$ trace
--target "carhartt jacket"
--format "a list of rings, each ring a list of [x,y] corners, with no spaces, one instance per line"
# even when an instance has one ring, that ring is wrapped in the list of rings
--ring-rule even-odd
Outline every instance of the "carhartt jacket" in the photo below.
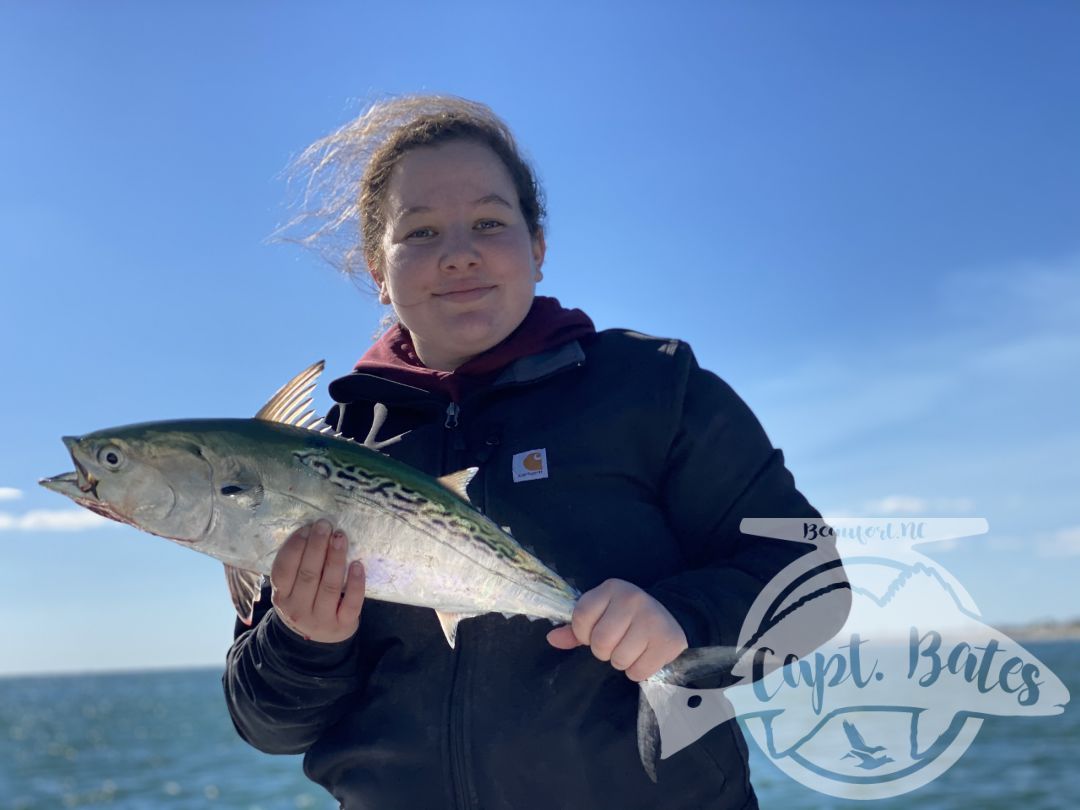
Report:
[[[735,645],[751,603],[770,579],[809,549],[804,545],[743,535],[738,529],[742,517],[817,517],[751,411],[720,378],[699,368],[687,344],[611,329],[517,361],[493,382],[456,403],[423,390],[358,372],[330,384],[336,404],[328,418],[345,436],[366,437],[375,402],[386,404],[390,414],[379,438],[409,432],[386,452],[434,476],[477,465],[468,493],[474,504],[583,592],[612,577],[638,584],[662,602],[683,626],[691,646]],[[355,638],[337,645],[306,641],[293,633],[276,617],[265,588],[251,628],[239,625],[224,677],[225,695],[235,726],[246,741],[268,753],[305,753],[304,771],[349,809],[501,808],[756,808],[748,771],[746,746],[736,722],[727,722],[660,764],[656,785],[645,776],[636,747],[637,685],[583,648],[561,651],[546,643],[549,622],[492,614],[462,621],[454,650],[447,645],[433,610],[368,600]],[[821,627],[822,642],[839,626]]]

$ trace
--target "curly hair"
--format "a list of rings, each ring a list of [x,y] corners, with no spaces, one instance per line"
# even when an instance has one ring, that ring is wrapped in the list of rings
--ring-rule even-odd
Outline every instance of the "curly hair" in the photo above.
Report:
[[[359,117],[310,145],[291,165],[290,178],[305,178],[303,193],[298,198],[299,213],[275,233],[275,237],[311,248],[336,268],[352,278],[367,276],[377,282],[383,258],[381,241],[386,227],[384,205],[388,182],[396,163],[411,149],[462,140],[473,141],[487,146],[502,160],[516,188],[523,217],[534,240],[542,234],[546,212],[543,191],[530,164],[524,159],[508,126],[487,105],[454,96],[440,95],[410,95],[374,102]]]

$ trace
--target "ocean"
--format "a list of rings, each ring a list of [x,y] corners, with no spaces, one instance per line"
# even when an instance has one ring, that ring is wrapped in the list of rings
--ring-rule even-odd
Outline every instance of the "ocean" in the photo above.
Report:
[[[299,756],[265,756],[243,743],[234,731],[224,705],[218,669],[0,678],[0,807],[4,810],[55,810],[59,808],[225,808],[241,810],[327,809],[338,806],[329,795],[304,777]],[[832,808],[950,810],[961,808],[1047,810],[1080,808],[1080,772],[1075,765],[1080,745],[1080,641],[1052,641],[1025,645],[1067,684],[1073,699],[1063,715],[1031,718],[988,717],[970,748],[950,770],[924,787],[898,798],[866,802],[833,799],[808,789],[783,774],[750,741],[752,776],[762,807],[789,810]]]

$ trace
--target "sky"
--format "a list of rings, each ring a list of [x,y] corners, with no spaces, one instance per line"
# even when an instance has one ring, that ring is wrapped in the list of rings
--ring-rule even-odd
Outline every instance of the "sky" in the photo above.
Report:
[[[373,297],[302,249],[268,239],[289,214],[283,169],[307,145],[387,94],[445,91],[486,102],[508,121],[538,169],[550,204],[544,281],[537,290],[588,312],[600,328],[622,327],[683,339],[750,404],[811,502],[827,515],[983,517],[990,532],[928,549],[967,589],[990,624],[1076,617],[1080,552],[1080,53],[1080,7],[1070,2],[817,2],[471,4],[461,9],[444,3],[0,2],[0,534],[0,674],[221,664],[231,638],[232,612],[220,563],[82,511],[35,483],[72,467],[59,437],[132,422],[184,417],[252,415],[279,385],[320,357],[334,376],[347,372],[372,339],[383,312]]]

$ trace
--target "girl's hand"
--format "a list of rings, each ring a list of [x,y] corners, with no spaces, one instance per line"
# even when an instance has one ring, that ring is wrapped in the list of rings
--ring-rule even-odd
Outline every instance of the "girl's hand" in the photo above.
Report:
[[[594,656],[602,661],[608,661],[635,682],[643,681],[680,655],[688,646],[684,632],[676,620],[663,605],[640,588],[626,581],[610,579],[581,596],[574,609],[571,624],[556,628],[547,635],[548,642],[560,649],[571,649],[581,645],[589,646]]]
[[[327,643],[345,641],[357,632],[365,592],[364,571],[358,560],[346,568],[348,541],[341,531],[333,531],[329,521],[320,520],[313,524],[305,525],[292,534],[279,549],[271,568],[272,603],[279,616],[291,630],[307,639]]]

